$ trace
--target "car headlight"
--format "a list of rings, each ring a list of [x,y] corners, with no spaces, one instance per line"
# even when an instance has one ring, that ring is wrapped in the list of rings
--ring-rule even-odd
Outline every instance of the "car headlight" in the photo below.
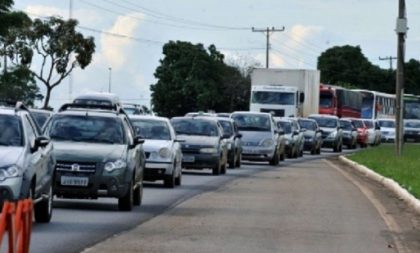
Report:
[[[200,153],[209,153],[211,154],[216,153],[219,151],[215,148],[201,148],[200,151]]]
[[[22,170],[17,166],[15,165],[11,165],[13,166],[6,167],[5,169],[1,169],[0,172],[0,181],[2,181],[8,178],[16,177],[21,176],[21,174]]]
[[[291,142],[287,139],[285,142],[286,145],[289,145],[290,143]]]
[[[169,158],[171,155],[171,153],[169,149],[165,147],[166,148],[161,148],[159,151],[159,156],[162,158]]]
[[[333,131],[335,132],[330,133],[328,137],[331,138],[335,138],[337,134],[337,131]]]
[[[104,169],[108,172],[112,172],[112,171],[121,169],[126,167],[128,165],[123,160],[119,159],[113,162],[108,162],[105,164]]]
[[[265,147],[269,147],[273,146],[274,142],[272,139],[267,139],[263,141],[262,141],[260,145],[260,146]]]

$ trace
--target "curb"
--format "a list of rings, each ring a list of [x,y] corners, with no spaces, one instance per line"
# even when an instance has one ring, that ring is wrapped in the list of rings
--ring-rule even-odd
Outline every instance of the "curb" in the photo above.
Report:
[[[406,202],[416,213],[420,215],[420,200],[415,197],[411,194],[405,189],[403,188],[396,182],[393,179],[387,178],[375,172],[363,165],[358,164],[358,163],[348,159],[344,156],[339,156],[339,160],[353,168],[370,179],[377,182],[381,184],[388,189],[398,196],[398,198]]]

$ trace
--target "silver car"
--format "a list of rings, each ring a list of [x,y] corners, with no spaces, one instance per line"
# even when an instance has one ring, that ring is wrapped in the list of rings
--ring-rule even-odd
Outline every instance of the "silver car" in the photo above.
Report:
[[[305,129],[305,131],[303,131],[304,137],[304,150],[310,151],[312,155],[321,153],[322,140],[322,136],[321,131],[316,121],[312,119],[300,118],[298,121],[301,128],[301,129]]]
[[[290,118],[290,120],[292,124],[292,129],[293,133],[297,138],[297,152],[299,157],[301,157],[303,156],[304,146],[305,142],[304,133],[306,130],[301,128],[298,122],[298,119],[294,118]]]
[[[322,131],[323,147],[332,148],[334,152],[341,152],[343,144],[343,136],[342,129],[339,122],[339,118],[337,116],[329,115],[317,114],[313,114],[307,118],[313,119],[317,122]]]
[[[180,142],[177,138],[174,130],[168,118],[149,116],[131,115],[130,119],[135,129],[136,133],[146,140],[143,146],[146,158],[144,174],[144,180],[148,180],[152,181],[159,180],[163,180],[165,187],[172,188],[176,185],[181,185],[182,173],[182,154]]]
[[[293,131],[292,122],[289,118],[279,118],[275,117],[275,121],[277,126],[279,130],[283,132],[284,136],[285,144],[285,154],[286,154],[288,158],[297,158],[299,154],[299,140],[298,142],[299,137],[297,133]]]
[[[281,141],[280,134],[278,129],[271,114],[267,113],[251,112],[234,112],[231,116],[235,121],[242,136],[242,159],[252,161],[268,161],[270,165],[277,165],[284,155],[284,146]]]
[[[229,168],[233,168],[242,166],[241,165],[241,157],[242,149],[241,140],[242,136],[239,132],[238,128],[234,120],[230,118],[222,117],[218,117],[217,119],[222,127],[225,134],[230,136],[230,138],[226,139],[227,146],[228,150],[228,160]]]

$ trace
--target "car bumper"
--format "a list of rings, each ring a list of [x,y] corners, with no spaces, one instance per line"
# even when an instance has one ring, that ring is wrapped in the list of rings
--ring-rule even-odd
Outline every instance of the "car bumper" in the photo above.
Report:
[[[404,140],[407,142],[420,142],[420,135],[413,135],[409,134],[411,135],[404,134]]]
[[[14,201],[27,196],[21,196],[22,181],[22,177],[15,177],[13,178],[8,178],[4,180],[4,181],[0,183],[0,201],[1,205],[5,200]]]
[[[305,139],[304,144],[304,150],[307,151],[311,151],[314,147],[316,145],[316,141],[315,143],[312,139]]]
[[[322,143],[322,147],[328,148],[332,148],[336,146],[337,144],[337,140],[333,139],[324,139]]]
[[[391,143],[395,142],[395,136],[382,136],[381,138],[381,142],[386,142]]]
[[[182,167],[188,169],[196,169],[213,168],[219,165],[220,158],[219,154],[184,154],[183,157]]]
[[[146,161],[144,173],[144,180],[159,180],[164,179],[167,175],[172,175],[173,171],[173,163],[171,162],[156,162]]]
[[[353,144],[353,140],[354,140],[352,136],[343,136],[343,144],[346,145],[351,145]]]
[[[257,161],[270,161],[273,157],[276,149],[272,148],[250,147],[249,147],[243,147],[242,154],[242,159],[244,160]]]

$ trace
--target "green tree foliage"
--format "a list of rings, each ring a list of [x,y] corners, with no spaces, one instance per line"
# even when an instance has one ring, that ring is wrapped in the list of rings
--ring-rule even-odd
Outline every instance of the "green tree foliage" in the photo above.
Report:
[[[43,96],[39,94],[39,89],[35,81],[33,74],[28,67],[22,65],[11,69],[4,74],[0,76],[0,97],[16,101],[23,101],[26,105],[33,106],[35,100],[41,100]]]
[[[242,76],[239,70],[224,63],[224,55],[217,51],[216,47],[212,45],[206,50],[202,44],[194,44],[187,42],[175,41],[171,41],[164,45],[163,50],[164,57],[155,72],[155,76],[158,80],[156,84],[151,85],[153,110],[159,114],[170,117],[182,115],[188,112],[195,111],[203,111],[212,110],[221,112],[244,109],[248,107],[250,83],[250,79]]]
[[[46,94],[43,107],[48,108],[51,92],[58,85],[72,72],[74,68],[79,67],[83,69],[90,64],[95,49],[95,45],[93,37],[85,37],[75,29],[78,23],[76,20],[65,20],[55,17],[51,17],[45,20],[35,19],[27,34],[30,47],[35,51],[34,57],[39,57],[41,64],[39,72],[34,72],[35,77],[46,86]]]
[[[346,87],[366,89],[385,92],[388,93],[395,93],[396,74],[395,70],[383,69],[371,63],[363,54],[359,46],[351,46],[347,45],[333,47],[322,53],[318,59],[318,69],[321,70],[321,82],[326,83],[339,85],[343,84]],[[420,62],[411,58],[405,65],[406,83],[405,88],[405,92],[420,95]]]

